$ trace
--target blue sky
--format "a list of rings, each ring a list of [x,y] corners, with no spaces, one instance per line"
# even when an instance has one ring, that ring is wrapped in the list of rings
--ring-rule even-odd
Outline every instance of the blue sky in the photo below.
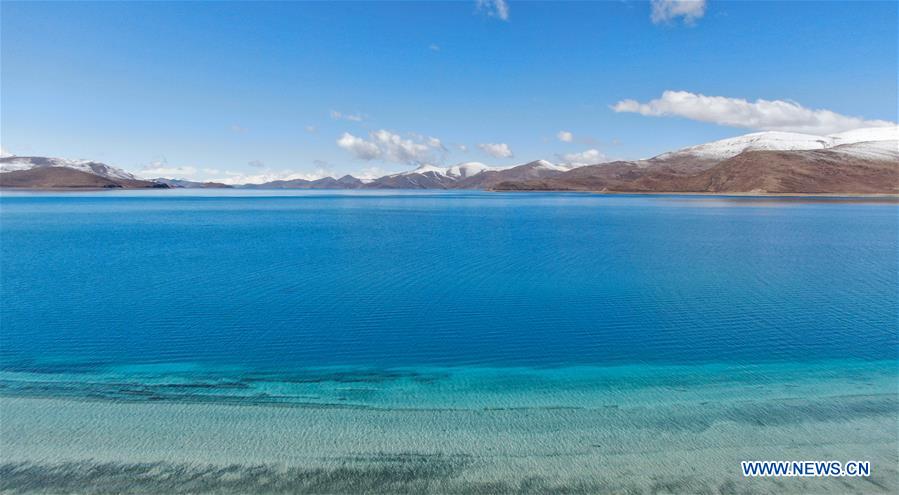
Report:
[[[223,3],[32,3],[0,3],[0,146],[14,154],[96,159],[142,174],[239,181],[250,178],[382,173],[407,170],[423,163],[448,165],[469,160],[504,166],[544,157],[555,162],[646,157],[671,149],[764,129],[825,133],[897,121],[897,2],[871,2],[514,2],[443,2]]]

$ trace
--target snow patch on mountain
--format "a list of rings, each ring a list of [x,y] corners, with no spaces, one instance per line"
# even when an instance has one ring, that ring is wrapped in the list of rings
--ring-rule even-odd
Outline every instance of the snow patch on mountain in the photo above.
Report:
[[[569,164],[555,164],[544,159],[540,159],[535,161],[524,164],[534,168],[544,170],[563,171],[567,171],[578,167],[581,165]]]
[[[882,141],[869,141],[839,145],[831,148],[831,151],[856,158],[871,160],[888,160],[899,161],[899,140],[886,140]]]
[[[862,128],[831,135],[827,136],[832,140],[833,146],[867,142],[899,141],[899,126],[886,126],[884,127]]]
[[[415,169],[398,173],[392,175],[399,176],[404,176],[417,174],[421,174],[432,173],[443,176],[446,176],[446,169],[428,164],[425,164],[420,166]]]
[[[769,131],[753,133],[689,147],[659,155],[652,160],[687,158],[722,161],[748,150],[767,150],[784,151],[829,149],[839,146],[870,142],[886,142],[899,140],[899,127],[895,126],[864,128],[826,136],[787,132]],[[870,155],[870,147],[856,147],[844,148],[842,152],[850,154],[856,152]]]
[[[444,177],[455,179],[460,179],[473,176],[487,170],[493,170],[495,169],[479,162],[465,162],[450,167],[444,168],[428,164],[421,165],[415,169],[392,175],[401,176],[432,173]]]
[[[724,160],[737,155],[747,150],[801,150],[824,149],[830,144],[828,138],[807,134],[769,131],[771,132],[758,132],[689,147],[660,155],[654,158],[661,160],[684,157],[691,157],[706,160]]]

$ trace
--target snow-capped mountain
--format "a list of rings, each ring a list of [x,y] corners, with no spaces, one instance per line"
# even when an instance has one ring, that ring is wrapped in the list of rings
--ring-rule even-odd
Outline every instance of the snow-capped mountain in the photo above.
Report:
[[[574,167],[562,165],[558,165],[548,161],[540,159],[535,161],[522,164],[505,167],[491,167],[480,162],[465,162],[449,167],[444,168],[426,164],[409,171],[402,172],[394,175],[401,176],[405,176],[419,174],[434,174],[454,179],[466,179],[485,172],[492,171],[503,171],[525,166],[531,169],[537,170],[566,171]]]
[[[391,175],[404,176],[422,174],[434,174],[455,179],[459,179],[469,177],[490,169],[492,168],[480,162],[464,162],[453,166],[444,168],[428,164],[422,165],[412,170],[402,172]]]
[[[746,150],[806,150],[827,148],[830,143],[829,139],[819,136],[807,134],[767,131],[748,134],[693,146],[656,156],[653,160],[665,160],[673,158],[686,156],[706,160],[723,160],[737,155]]]
[[[479,162],[466,162],[445,168],[428,165],[423,165],[413,170],[384,176],[364,186],[371,188],[413,188],[426,189],[430,188],[477,189],[488,188],[498,182],[505,180],[517,180],[548,177],[571,169],[571,167],[557,165],[545,160],[538,160],[528,163],[506,167],[491,167]]]
[[[485,171],[491,170],[491,167],[479,162],[466,162],[450,167],[445,170],[445,175],[461,179],[473,176]]]
[[[655,156],[651,161],[664,161],[690,159],[710,161],[721,161],[735,156],[745,151],[756,150],[794,151],[828,149],[838,146],[869,142],[885,142],[899,140],[899,127],[895,126],[866,128],[825,136],[797,133],[770,131],[758,132],[689,147]],[[852,152],[856,150],[867,154],[866,147],[844,148],[844,152]]]
[[[579,165],[563,164],[555,164],[546,160],[540,159],[535,161],[525,164],[535,169],[541,170],[558,171],[567,171],[579,167]]]
[[[116,180],[138,180],[135,176],[119,168],[110,166],[103,163],[87,160],[72,160],[59,158],[7,156],[0,159],[0,173],[41,168],[58,167],[71,169],[96,175],[109,179]]]
[[[392,175],[401,176],[418,174],[435,173],[441,175],[445,175],[445,169],[428,164],[424,164],[412,170],[405,171],[394,174],[389,174]]]
[[[59,188],[69,189],[150,188],[168,188],[168,184],[137,179],[131,174],[121,169],[98,162],[86,160],[70,160],[58,158],[9,156],[0,158],[0,187],[48,189]]]
[[[557,165],[545,160],[537,160],[527,163],[507,168],[486,170],[473,176],[458,181],[452,187],[462,189],[489,189],[502,182],[530,180],[553,177],[571,169],[565,166]]]

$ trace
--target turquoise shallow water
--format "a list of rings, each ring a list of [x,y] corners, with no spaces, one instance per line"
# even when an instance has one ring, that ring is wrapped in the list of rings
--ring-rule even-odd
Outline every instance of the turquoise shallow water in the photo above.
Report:
[[[833,493],[891,493],[899,489],[897,366],[897,204],[823,200],[699,197],[638,197],[567,194],[239,192],[164,191],[144,193],[0,194],[0,490],[15,492],[334,492]],[[867,479],[746,480],[739,475],[740,459],[870,459],[875,475]]]
[[[894,493],[899,485],[897,423],[899,408],[895,362],[832,361],[813,364],[589,367],[544,369],[522,368],[424,368],[377,371],[358,369],[310,369],[287,382],[229,371],[166,367],[110,370],[79,375],[4,373],[0,429],[4,462],[0,467],[0,487],[18,492],[248,493],[424,493]],[[872,478],[749,480],[739,475],[740,460],[809,459],[869,460],[875,468]]]

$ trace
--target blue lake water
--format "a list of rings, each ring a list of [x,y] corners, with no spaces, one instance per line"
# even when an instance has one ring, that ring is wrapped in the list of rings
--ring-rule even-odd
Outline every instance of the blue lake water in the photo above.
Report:
[[[183,362],[255,366],[277,370],[318,365],[441,365],[554,366],[572,364],[755,362],[842,358],[883,359],[896,357],[897,259],[897,207],[893,205],[708,198],[559,195],[445,194],[339,195],[318,193],[285,197],[53,196],[2,197],[1,360],[6,367],[55,360],[82,364]]]
[[[899,208],[895,203],[773,198],[428,192],[155,191],[0,195],[0,392],[7,462],[32,461],[28,482],[58,490],[40,463],[98,459],[303,465],[376,453],[471,456],[489,448],[459,438],[523,448],[470,472],[453,464],[451,477],[405,487],[413,491],[498,491],[538,464],[545,483],[572,483],[586,491],[627,489],[583,476],[597,466],[567,471],[564,481],[546,451],[515,469],[531,448],[565,445],[600,464],[627,445],[644,445],[613,479],[622,480],[627,466],[644,463],[644,474],[676,475],[647,452],[695,452],[699,441],[710,449],[710,461],[759,452],[721,453],[775,435],[819,438],[811,455],[860,451],[845,446],[862,429],[871,435],[870,456],[894,466],[877,480],[887,492],[898,486],[895,468],[899,288]],[[251,405],[258,415],[229,436],[257,435],[234,443],[224,442],[219,417],[238,414],[233,405]],[[177,418],[193,417],[182,448],[158,445],[162,427],[186,428]],[[726,465],[709,478],[674,486],[674,492],[727,487]],[[101,430],[132,438],[136,414],[148,432],[138,447],[97,436]],[[306,442],[308,456],[296,458],[297,444],[260,440],[281,427],[280,438]],[[540,411],[534,416],[482,416],[484,409]],[[585,431],[609,433],[604,439],[580,446]],[[331,417],[311,433],[290,428]],[[429,415],[427,419],[398,421],[396,411]],[[794,485],[819,493],[841,485]],[[21,488],[22,480],[6,472],[7,488]],[[785,450],[774,445],[763,453],[781,459]],[[223,441],[216,457],[202,445]],[[272,413],[271,404],[302,406]],[[447,419],[447,411],[478,416]]]

